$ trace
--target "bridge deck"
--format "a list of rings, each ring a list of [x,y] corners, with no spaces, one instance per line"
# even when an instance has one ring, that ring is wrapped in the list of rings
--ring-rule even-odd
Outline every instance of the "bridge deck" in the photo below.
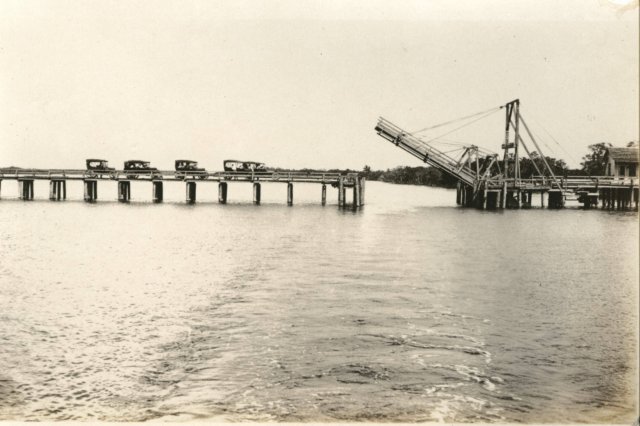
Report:
[[[31,179],[36,180],[54,180],[58,179],[71,180],[82,180],[93,179],[106,181],[111,180],[127,180],[150,181],[154,180],[175,181],[195,180],[199,182],[221,182],[225,181],[252,182],[313,183],[336,184],[342,179],[345,186],[353,185],[358,177],[357,173],[307,172],[302,171],[272,172],[230,172],[226,171],[210,172],[196,172],[190,173],[171,171],[155,171],[151,173],[147,171],[130,171],[118,170],[105,172],[76,169],[13,169],[0,171],[0,179],[15,180]]]

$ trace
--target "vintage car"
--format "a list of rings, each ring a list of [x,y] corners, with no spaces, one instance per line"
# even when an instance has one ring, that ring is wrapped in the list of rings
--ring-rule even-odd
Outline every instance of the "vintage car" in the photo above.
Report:
[[[108,161],[101,159],[86,159],[86,177],[102,177],[106,175],[112,178],[116,178],[115,168],[108,167]]]
[[[150,167],[150,162],[146,161],[138,160],[130,160],[124,162],[124,172],[132,172],[125,175],[129,179],[136,179],[142,176],[148,175],[152,178],[157,179],[161,179],[162,175],[158,172],[158,168]]]
[[[266,172],[267,169],[264,163],[249,161],[225,160],[224,163],[224,171],[250,172]]]
[[[197,168],[198,164],[196,161],[186,160],[176,160],[175,162],[176,178],[183,179],[190,177],[196,177],[200,179],[206,179],[208,175],[204,168]]]

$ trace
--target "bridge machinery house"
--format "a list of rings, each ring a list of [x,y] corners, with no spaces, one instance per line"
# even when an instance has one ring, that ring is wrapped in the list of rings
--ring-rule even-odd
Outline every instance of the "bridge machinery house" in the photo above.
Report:
[[[605,154],[606,168],[606,175],[621,179],[630,178],[637,178],[640,174],[638,157],[639,155],[639,149],[636,143],[636,146],[620,148],[614,147],[608,148]]]

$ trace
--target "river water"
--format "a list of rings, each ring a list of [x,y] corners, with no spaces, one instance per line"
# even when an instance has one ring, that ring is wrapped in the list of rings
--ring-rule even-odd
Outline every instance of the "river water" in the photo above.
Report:
[[[185,206],[183,183],[166,184],[165,204],[150,204],[151,190],[149,183],[134,183],[132,204],[115,203],[116,183],[101,183],[98,204],[83,203],[81,183],[69,183],[69,201],[46,201],[46,182],[37,182],[35,202],[16,201],[13,182],[4,181],[0,207],[0,420],[147,420],[312,421],[585,422],[630,423],[636,417],[638,393],[638,214],[569,208],[557,211],[539,209],[490,212],[455,207],[455,190],[366,182],[367,205],[358,212],[336,208],[336,191],[328,187],[328,206],[319,206],[320,188],[316,185],[295,185],[295,205],[287,208],[285,185],[263,185],[263,206],[251,206],[251,185],[231,183],[228,206],[216,204],[216,185],[198,185],[198,205]]]

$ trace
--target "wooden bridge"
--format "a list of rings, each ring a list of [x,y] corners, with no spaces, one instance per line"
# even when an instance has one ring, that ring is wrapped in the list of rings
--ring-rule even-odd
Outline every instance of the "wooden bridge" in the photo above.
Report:
[[[539,194],[541,207],[545,207],[545,194],[550,208],[562,208],[567,200],[577,200],[587,208],[597,205],[600,200],[602,208],[615,209],[638,208],[638,178],[618,178],[610,176],[556,176],[546,160],[536,140],[519,111],[519,100],[515,100],[502,106],[463,118],[468,119],[480,115],[484,117],[493,112],[504,109],[506,113],[505,138],[502,147],[504,154],[502,160],[497,153],[484,152],[474,145],[466,146],[457,158],[436,148],[432,143],[434,139],[426,141],[416,135],[420,131],[411,133],[381,117],[375,128],[378,135],[429,165],[453,177],[458,181],[457,190],[457,203],[462,206],[493,209],[506,208],[533,207],[533,194]],[[521,148],[529,157],[538,174],[529,178],[522,178],[520,171],[520,160]],[[525,132],[539,156],[535,158],[522,137],[521,128]],[[535,160],[541,160],[543,164],[539,168]],[[509,133],[513,129],[513,138]]]
[[[164,182],[184,182],[186,189],[186,203],[196,203],[197,184],[218,183],[218,202],[226,205],[228,197],[228,184],[233,183],[251,183],[253,187],[253,204],[261,204],[261,184],[265,182],[283,183],[287,185],[287,205],[293,205],[293,183],[315,183],[321,185],[321,204],[326,205],[327,184],[338,190],[338,207],[345,207],[349,205],[354,208],[363,207],[365,198],[365,178],[357,173],[332,173],[297,171],[275,172],[237,172],[233,171],[215,172],[200,171],[191,173],[187,171],[111,170],[53,169],[35,169],[9,168],[0,170],[0,195],[3,180],[17,180],[19,198],[26,201],[34,199],[34,180],[49,180],[49,199],[57,201],[65,200],[67,194],[66,181],[84,181],[84,201],[95,202],[98,198],[98,181],[117,181],[118,185],[117,197],[120,202],[129,202],[131,197],[131,181],[145,181],[151,183],[152,189],[151,193],[152,201],[158,203],[163,202]],[[347,189],[351,189],[353,195],[351,203],[347,199]]]

